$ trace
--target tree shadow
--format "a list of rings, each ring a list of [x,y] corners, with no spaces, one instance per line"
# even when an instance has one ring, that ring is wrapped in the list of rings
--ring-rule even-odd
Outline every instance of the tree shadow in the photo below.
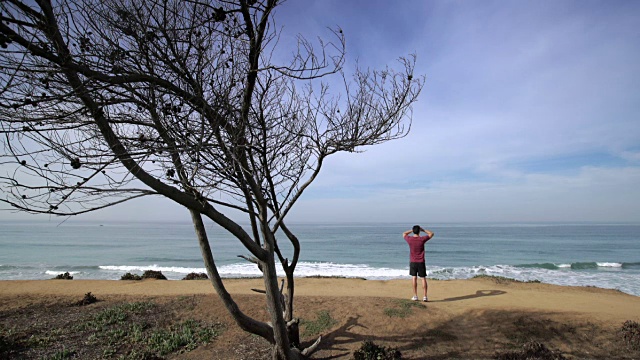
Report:
[[[319,359],[326,360],[344,358],[352,354],[353,349],[347,345],[359,344],[366,340],[372,341],[375,343],[383,342],[384,343],[403,344],[405,345],[393,345],[402,352],[409,350],[413,350],[423,345],[425,341],[429,342],[432,346],[439,342],[456,341],[457,337],[446,330],[440,327],[429,329],[406,335],[395,335],[383,336],[371,334],[358,334],[351,331],[356,327],[367,329],[367,327],[359,323],[360,315],[348,318],[346,322],[338,328],[323,336],[322,341],[317,350],[320,352],[324,350],[332,351],[333,355],[322,356],[318,353],[314,353],[314,359]],[[429,357],[430,360],[455,358],[461,354],[456,350],[455,350]],[[413,359],[414,357],[403,356],[404,359]]]
[[[469,319],[464,317],[454,320],[450,320],[436,327],[427,327],[416,332],[400,334],[375,334],[376,329],[371,329],[361,323],[361,315],[347,317],[341,326],[325,334],[313,358],[326,360],[347,358],[353,353],[355,344],[360,344],[366,340],[378,343],[391,344],[403,353],[405,359],[411,359],[415,357],[405,356],[405,351],[413,352],[425,346],[437,346],[441,349],[439,354],[430,354],[427,358],[421,357],[416,358],[433,360],[455,358],[464,354],[464,350],[451,345],[458,341],[460,336],[455,329],[451,327],[451,323],[460,323]],[[474,294],[443,299],[433,302],[445,302],[466,300],[476,298],[506,294],[503,290],[479,290]],[[301,346],[309,346],[311,343]]]
[[[491,358],[501,351],[513,348],[520,348],[525,342],[534,341],[545,343],[552,348],[567,343],[572,349],[568,353],[578,354],[578,358],[589,357],[588,353],[604,353],[605,350],[597,348],[603,344],[591,345],[590,340],[596,332],[589,323],[579,324],[550,319],[554,313],[489,309],[491,310],[469,311],[432,325],[426,318],[424,326],[402,334],[379,333],[379,329],[370,328],[362,324],[360,315],[350,317],[339,327],[325,335],[314,358],[324,360],[350,358],[357,345],[368,340],[380,345],[397,348],[402,354],[404,359],[439,360],[455,358]],[[389,321],[402,321],[402,319],[389,318]]]
[[[478,290],[475,294],[456,297],[448,298],[440,300],[436,300],[430,301],[428,302],[446,302],[466,300],[476,298],[490,296],[494,296],[506,294],[506,292],[505,291],[497,290]]]
[[[341,346],[344,344],[359,343],[371,337],[354,333],[350,331],[356,327],[368,328],[358,323],[358,319],[362,316],[358,315],[357,316],[348,318],[343,325],[327,334],[323,336],[322,340],[317,350],[325,350],[338,351],[341,353],[325,357],[315,357],[313,358],[326,360],[340,358],[351,354],[352,350]],[[303,348],[311,344],[304,344]]]

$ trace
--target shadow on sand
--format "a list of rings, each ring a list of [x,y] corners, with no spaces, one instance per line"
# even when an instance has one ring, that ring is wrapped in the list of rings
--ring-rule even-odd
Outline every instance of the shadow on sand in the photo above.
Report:
[[[448,298],[440,300],[429,301],[432,302],[447,302],[465,300],[482,297],[491,296],[502,295],[506,293],[505,291],[497,290],[478,290],[475,294],[456,297]]]
[[[332,331],[324,336],[319,349],[331,350],[332,354],[323,356],[314,356],[315,359],[328,360],[350,358],[353,352],[352,345],[361,343],[365,340],[370,340],[375,342],[394,343],[397,349],[403,352],[410,351],[423,346],[427,343],[433,346],[439,343],[457,340],[456,336],[439,327],[432,329],[426,328],[422,331],[415,333],[403,335],[394,335],[382,336],[371,334],[362,334],[358,333],[357,327],[364,329],[368,332],[369,328],[359,323],[360,316],[348,318],[344,324],[339,328]],[[425,358],[421,357],[418,359],[440,360],[456,358],[462,354],[457,350],[446,351],[442,354]],[[419,358],[408,356],[403,354],[405,359],[410,360]]]
[[[400,351],[410,351],[426,345],[435,346],[440,343],[446,343],[457,340],[458,336],[452,333],[450,324],[468,321],[469,314],[458,319],[453,319],[433,328],[428,327],[416,333],[397,335],[374,335],[368,327],[360,323],[361,315],[349,317],[340,327],[324,335],[319,349],[331,350],[332,354],[323,356],[313,357],[321,360],[340,359],[350,356],[353,350],[351,345],[361,343],[365,340],[388,343],[395,343]],[[479,290],[474,294],[443,299],[429,302],[445,302],[466,300],[488,296],[495,296],[505,294],[505,291],[495,290]],[[421,357],[419,359],[437,360],[455,358],[463,355],[464,349],[447,349],[442,353],[429,356],[425,358]],[[408,359],[416,359],[413,357],[404,357]],[[453,326],[454,330],[459,326]],[[302,344],[307,346],[311,344]]]

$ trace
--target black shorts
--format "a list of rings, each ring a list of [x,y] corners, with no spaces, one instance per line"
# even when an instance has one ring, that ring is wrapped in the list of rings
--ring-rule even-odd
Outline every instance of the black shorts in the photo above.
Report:
[[[413,276],[426,277],[426,267],[424,262],[410,262],[410,275]]]

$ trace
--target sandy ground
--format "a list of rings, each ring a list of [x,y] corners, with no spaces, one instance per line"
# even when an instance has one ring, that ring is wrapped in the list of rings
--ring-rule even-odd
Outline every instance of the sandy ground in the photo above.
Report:
[[[526,310],[550,312],[566,312],[605,322],[618,322],[630,319],[640,320],[640,297],[628,295],[618,291],[587,287],[567,287],[544,284],[510,282],[501,284],[489,279],[472,279],[474,280],[429,281],[429,308],[446,310],[453,314],[460,314],[472,310]],[[16,297],[39,299],[44,296],[69,296],[81,298],[87,292],[104,295],[155,296],[179,296],[203,294],[216,294],[209,281],[158,281],[154,280],[138,281],[54,280],[28,280],[26,281],[0,281],[0,297],[3,306],[11,306],[11,298]],[[346,297],[353,298],[374,297],[408,299],[412,296],[410,281],[404,280],[378,281],[355,279],[315,278],[302,278],[296,280],[295,289],[297,297]],[[263,288],[262,279],[232,279],[225,282],[228,291],[232,294],[256,294],[250,289]]]
[[[410,280],[377,281],[356,279],[316,278],[296,279],[296,315],[303,319],[313,319],[319,311],[328,311],[337,322],[323,333],[324,340],[314,359],[348,359],[364,340],[371,340],[381,345],[398,347],[406,359],[489,358],[498,352],[516,349],[527,341],[539,341],[571,358],[640,358],[640,353],[625,348],[617,333],[623,322],[629,320],[640,322],[640,298],[616,291],[587,287],[567,287],[544,284],[511,282],[494,279],[481,279],[442,281],[429,280],[429,302],[410,307],[408,315],[398,316],[388,310],[403,307],[412,294]],[[229,330],[216,342],[176,357],[184,359],[212,358],[217,359],[237,359],[252,358],[240,351],[243,346],[256,347],[265,346],[258,340],[236,328],[208,281],[167,281],[155,280],[133,281],[53,280],[34,281],[0,281],[0,311],[74,299],[79,300],[87,291],[106,301],[147,298],[160,299],[192,298],[188,315],[225,322]],[[267,321],[263,295],[255,293],[250,289],[263,287],[262,279],[234,279],[224,282],[244,312]],[[315,336],[302,336],[305,343],[315,341]]]

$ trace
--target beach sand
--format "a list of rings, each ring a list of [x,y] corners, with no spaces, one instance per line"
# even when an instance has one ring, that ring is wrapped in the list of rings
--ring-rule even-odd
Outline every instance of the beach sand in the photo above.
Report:
[[[492,358],[498,354],[519,350],[529,341],[537,341],[571,359],[600,358],[640,358],[640,352],[629,348],[618,331],[626,320],[640,322],[640,298],[617,291],[588,287],[571,287],[509,281],[498,278],[480,278],[467,280],[429,281],[429,303],[412,303],[407,300],[412,296],[410,280],[375,281],[371,280],[331,278],[298,278],[296,282],[296,315],[302,319],[302,342],[307,345],[315,340],[316,335],[304,335],[305,320],[311,321],[324,311],[337,321],[322,332],[323,340],[313,359],[350,359],[365,339],[380,345],[398,348],[405,359]],[[36,309],[69,304],[79,300],[89,291],[101,301],[93,305],[73,308],[80,311],[91,306],[105,306],[126,301],[153,301],[169,304],[172,320],[191,318],[224,323],[226,330],[213,342],[186,353],[170,355],[166,358],[185,359],[246,359],[268,357],[268,345],[261,339],[241,331],[228,314],[208,281],[171,281],[155,280],[133,281],[55,280],[36,280],[32,281],[0,281],[0,318],[6,327],[19,321],[19,314],[37,314]],[[228,291],[233,295],[242,311],[261,320],[268,320],[263,296],[251,290],[263,288],[262,279],[230,279],[225,281]]]

